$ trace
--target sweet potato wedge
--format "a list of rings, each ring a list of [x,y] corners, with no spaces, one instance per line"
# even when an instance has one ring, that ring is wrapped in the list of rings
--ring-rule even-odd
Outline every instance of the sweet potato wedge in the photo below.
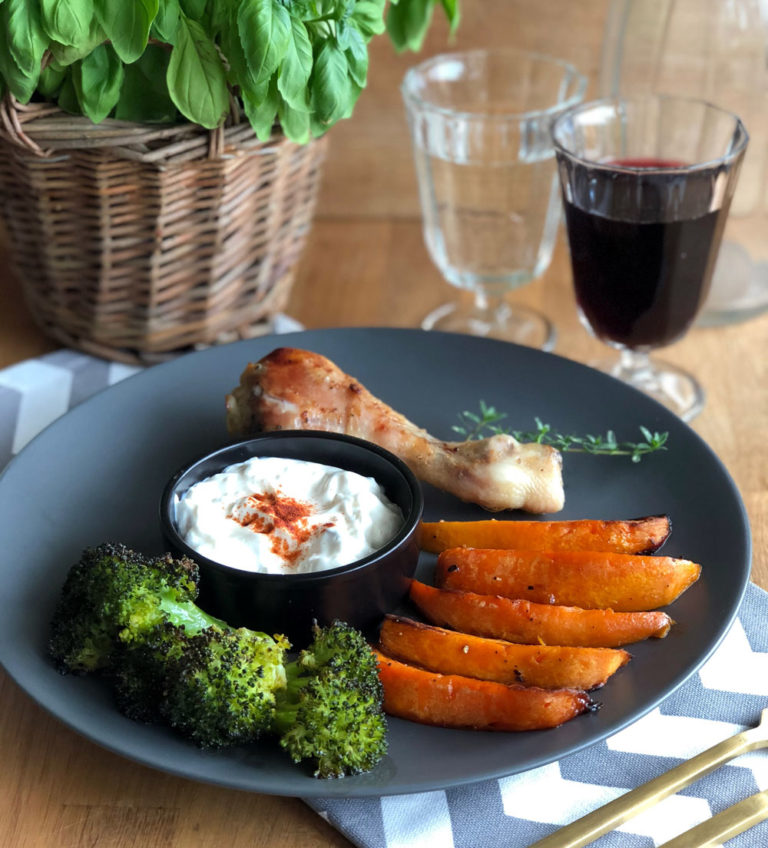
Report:
[[[526,600],[506,598],[451,589],[439,589],[412,579],[409,594],[411,601],[432,624],[475,635],[528,644],[593,647],[618,647],[651,637],[662,638],[667,635],[673,622],[669,616],[661,611],[617,612],[610,610],[590,610],[572,606],[534,603]]]
[[[538,603],[552,603],[591,608],[608,608],[617,611],[636,611],[656,609],[671,603],[700,577],[701,566],[689,560],[669,557],[584,551],[564,551],[544,552],[524,550],[502,550],[459,547],[443,551],[438,557],[435,580],[438,587],[524,599]]]
[[[454,674],[506,684],[519,684],[549,689],[572,688],[587,690],[601,687],[611,675],[630,660],[630,654],[623,649],[573,647],[521,644],[475,636],[421,623],[409,618],[387,615],[382,624],[379,637],[379,649],[388,656],[441,674]]]
[[[455,675],[438,674],[403,663],[377,652],[380,676],[384,693],[384,710],[387,714],[420,723],[445,727],[505,731],[521,731],[554,728],[594,706],[586,693],[571,689],[549,690],[536,687],[513,686]]]
[[[532,521],[500,520],[421,522],[419,538],[422,549],[434,553],[460,546],[483,548],[508,548],[546,551],[561,550],[595,550],[634,554],[651,553],[659,549],[671,533],[671,522],[667,515],[658,515],[629,520],[591,520]]]

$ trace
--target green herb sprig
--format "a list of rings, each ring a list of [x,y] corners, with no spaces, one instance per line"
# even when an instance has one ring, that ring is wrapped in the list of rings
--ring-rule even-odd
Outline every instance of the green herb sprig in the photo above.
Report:
[[[340,119],[349,117],[367,80],[369,40],[386,32],[397,51],[420,49],[437,5],[442,7],[453,31],[459,23],[459,0],[137,0],[0,0],[0,97],[8,90],[22,103],[41,99],[57,103],[64,111],[85,116],[96,124],[109,117],[142,123],[187,120],[210,130],[223,124],[237,102],[261,141],[269,138],[277,121],[290,139],[300,144],[320,135]]]
[[[590,435],[580,436],[560,433],[555,431],[536,416],[535,420],[536,429],[529,431],[516,430],[501,426],[499,422],[507,418],[506,414],[498,412],[495,407],[480,400],[479,413],[465,411],[459,414],[460,424],[452,426],[453,431],[464,439],[469,440],[497,434],[508,434],[522,442],[533,442],[549,445],[563,452],[573,452],[597,455],[627,456],[635,463],[639,462],[643,456],[653,452],[667,450],[668,432],[653,432],[644,426],[638,427],[644,439],[638,442],[626,441],[618,441],[613,430],[609,430],[603,435]]]

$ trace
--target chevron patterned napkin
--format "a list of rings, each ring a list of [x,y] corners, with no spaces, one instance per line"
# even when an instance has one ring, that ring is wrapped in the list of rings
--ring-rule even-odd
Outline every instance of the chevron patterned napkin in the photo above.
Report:
[[[751,583],[733,627],[704,667],[656,709],[629,727],[586,750],[525,773],[443,791],[365,799],[312,799],[306,802],[359,848],[522,848],[727,737],[755,724],[768,698],[768,594]],[[93,393],[137,372],[138,368],[108,362],[66,349],[0,370],[0,468],[34,436],[64,412]],[[753,793],[768,789],[768,750],[743,755],[593,843],[600,848],[653,848]],[[753,848],[768,845],[768,821],[728,842],[729,848]],[[289,318],[277,326],[284,331],[299,329]]]

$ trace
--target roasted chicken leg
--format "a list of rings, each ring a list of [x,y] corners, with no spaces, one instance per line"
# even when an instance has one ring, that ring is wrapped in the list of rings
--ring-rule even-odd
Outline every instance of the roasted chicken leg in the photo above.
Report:
[[[399,456],[421,480],[489,510],[521,509],[534,513],[558,512],[564,505],[561,454],[551,447],[534,443],[521,443],[507,435],[496,435],[486,439],[462,442],[446,442],[436,439],[374,396],[354,378],[346,374],[327,358],[312,352],[290,348],[277,348],[258,362],[248,364],[241,376],[239,385],[226,397],[227,427],[233,435],[246,436],[260,432],[287,429],[322,430],[348,434],[373,442]]]

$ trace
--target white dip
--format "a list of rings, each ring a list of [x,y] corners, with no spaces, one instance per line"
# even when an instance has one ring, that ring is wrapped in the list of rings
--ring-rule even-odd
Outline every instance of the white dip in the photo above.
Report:
[[[299,573],[325,570],[356,561],[381,548],[395,536],[404,521],[400,509],[386,498],[381,486],[372,478],[318,463],[271,457],[257,457],[232,466],[190,487],[176,503],[176,519],[179,533],[191,547],[211,560],[244,570],[268,573]]]

